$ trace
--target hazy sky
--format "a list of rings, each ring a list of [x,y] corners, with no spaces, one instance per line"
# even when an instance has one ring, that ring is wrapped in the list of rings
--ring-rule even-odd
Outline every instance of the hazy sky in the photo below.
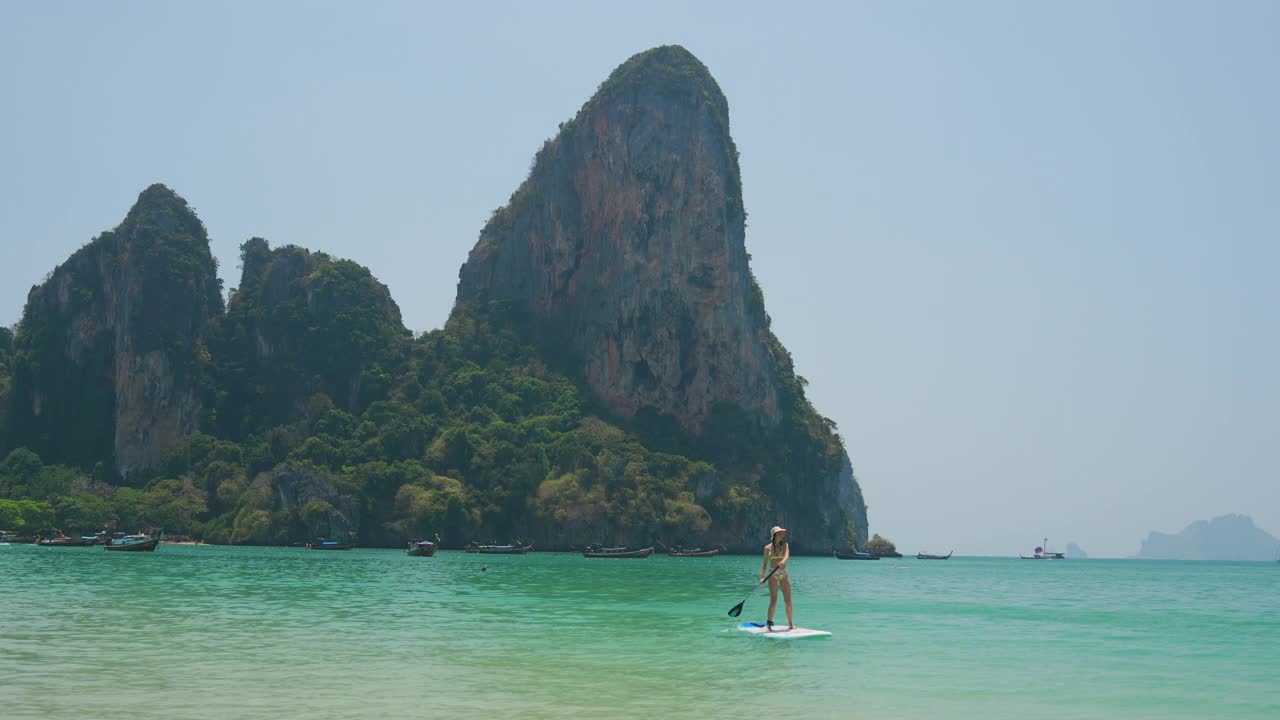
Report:
[[[1093,555],[1131,555],[1149,530],[1176,531],[1191,521],[1239,511],[1280,535],[1280,42],[1280,2],[758,4],[624,3],[71,3],[7,1],[0,10],[0,324],[17,322],[28,289],[84,242],[119,223],[144,186],[163,181],[188,200],[208,226],[228,289],[238,283],[238,244],[255,235],[356,259],[389,285],[410,327],[419,332],[443,325],[454,296],[457,272],[484,221],[523,180],[534,152],[626,57],[658,44],[681,43],[708,65],[728,97],[749,215],[747,242],[778,335],[793,354],[816,408],[839,423],[869,503],[872,529],[896,540],[900,549],[1006,555],[1075,540]]]

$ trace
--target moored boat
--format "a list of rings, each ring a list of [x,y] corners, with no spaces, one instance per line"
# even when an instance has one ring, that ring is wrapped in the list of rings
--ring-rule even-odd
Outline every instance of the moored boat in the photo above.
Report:
[[[431,557],[437,552],[437,543],[427,540],[419,540],[417,541],[410,541],[406,550],[406,555],[417,557]]]
[[[922,553],[917,553],[916,558],[923,560],[945,560],[950,558],[953,553],[953,550],[946,555],[934,555]]]
[[[38,539],[33,536],[23,536],[8,532],[0,531],[0,543],[11,544],[32,544]]]
[[[1042,541],[1042,545],[1035,548],[1032,556],[1022,555],[1018,556],[1022,559],[1040,560],[1047,559],[1066,559],[1065,553],[1059,552],[1051,552],[1047,550],[1047,538]]]
[[[145,534],[136,534],[134,535],[125,535],[121,537],[113,537],[110,542],[103,546],[104,550],[111,551],[136,552],[146,552],[155,551],[160,541]]]
[[[871,553],[858,551],[846,552],[835,550],[834,555],[837,559],[844,560],[879,560],[880,556]]]
[[[481,545],[473,543],[464,548],[464,551],[469,553],[490,554],[515,554],[522,555],[534,550],[534,545],[531,544],[526,546],[514,545]]]
[[[641,559],[650,557],[654,551],[654,546],[634,550],[628,547],[611,547],[589,546],[583,553],[584,558],[618,558]]]
[[[711,557],[717,555],[721,552],[721,548],[706,549],[696,548],[692,549],[677,548],[669,550],[667,554],[671,557]]]
[[[61,534],[59,537],[39,539],[36,544],[45,547],[86,547],[94,544],[93,538],[70,537]]]

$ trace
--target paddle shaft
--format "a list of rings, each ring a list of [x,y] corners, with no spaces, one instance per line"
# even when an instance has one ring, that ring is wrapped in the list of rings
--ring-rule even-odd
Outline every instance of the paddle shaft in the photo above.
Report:
[[[728,614],[732,617],[737,617],[741,612],[742,608],[745,603],[758,588],[766,583],[782,566],[782,563],[773,568],[757,585],[753,587],[744,600],[730,610]]]

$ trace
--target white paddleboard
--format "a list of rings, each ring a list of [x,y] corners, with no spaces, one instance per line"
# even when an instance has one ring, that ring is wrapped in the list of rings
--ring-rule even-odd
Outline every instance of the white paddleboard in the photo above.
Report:
[[[769,632],[765,623],[745,622],[738,626],[739,630],[760,636],[775,639],[803,639],[832,637],[832,633],[826,631],[802,628],[796,628],[792,630],[787,630],[785,625],[775,624],[773,632]]]

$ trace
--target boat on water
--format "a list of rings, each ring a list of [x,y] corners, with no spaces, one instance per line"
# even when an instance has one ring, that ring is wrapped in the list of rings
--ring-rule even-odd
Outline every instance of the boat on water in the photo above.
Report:
[[[721,548],[705,549],[698,548],[690,549],[686,549],[678,547],[669,550],[667,554],[671,557],[712,557],[717,555],[721,552]]]
[[[406,550],[407,555],[415,557],[431,557],[437,552],[437,543],[427,540],[417,540],[415,541],[410,541]]]
[[[1022,559],[1040,560],[1049,559],[1066,559],[1065,553],[1059,552],[1051,552],[1047,550],[1047,538],[1042,541],[1042,545],[1036,547],[1031,556],[1023,555],[1018,556]]]
[[[307,544],[305,549],[316,550],[350,550],[354,546],[350,543],[345,543],[338,541],[319,539],[317,541]]]
[[[36,542],[35,536],[22,536],[12,533],[0,531],[0,543],[7,544],[32,544]]]
[[[641,549],[632,549],[626,546],[620,547],[611,547],[589,546],[583,553],[583,558],[618,558],[641,559],[648,558],[653,554],[654,550],[653,546]]]
[[[143,534],[136,534],[113,537],[107,544],[103,545],[104,550],[110,551],[133,552],[154,552],[160,543],[159,539]]]
[[[834,550],[834,555],[837,559],[844,560],[879,560],[881,556],[866,552],[856,551],[847,552],[843,552],[839,550]]]
[[[903,554],[894,550],[889,551],[873,552],[872,554],[876,555],[879,558],[902,558]]]
[[[464,548],[464,552],[470,553],[489,554],[510,554],[523,555],[534,550],[534,545],[532,544],[526,546],[514,545],[481,545],[476,543],[472,543]]]
[[[922,553],[917,553],[916,558],[922,560],[946,560],[950,558],[953,553],[953,550],[946,555],[934,555]]]
[[[71,537],[64,535],[59,535],[58,537],[48,538],[40,538],[35,544],[45,547],[84,547],[94,545],[94,538]]]

